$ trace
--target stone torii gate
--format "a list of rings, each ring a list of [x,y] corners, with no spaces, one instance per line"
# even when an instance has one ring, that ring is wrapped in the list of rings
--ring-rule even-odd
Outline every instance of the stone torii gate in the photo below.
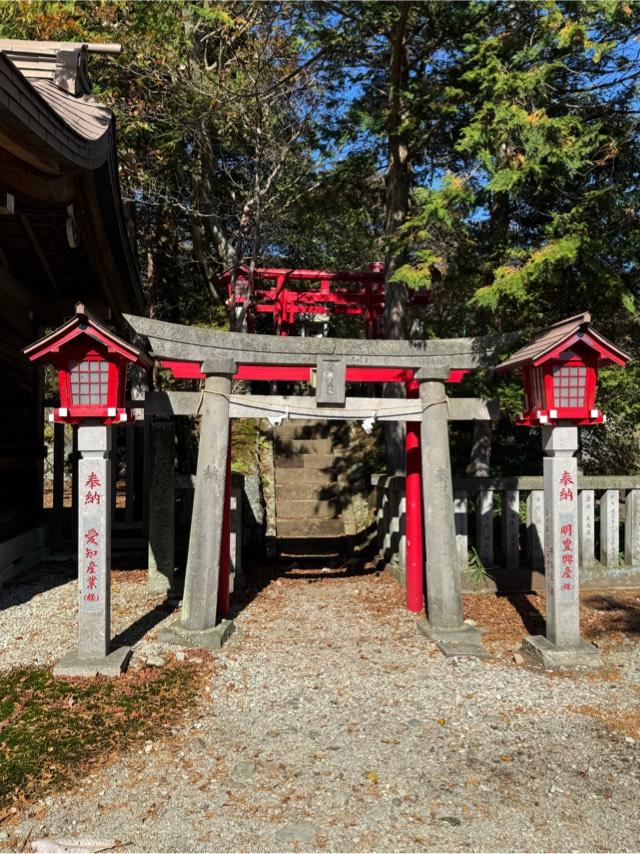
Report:
[[[515,341],[518,335],[417,341],[292,338],[213,331],[134,316],[125,317],[136,333],[149,341],[151,354],[163,367],[170,368],[176,377],[205,380],[203,392],[150,393],[146,408],[147,416],[201,415],[201,425],[194,502],[181,619],[164,639],[187,645],[218,647],[234,627],[226,621],[217,621],[225,499],[227,491],[230,419],[243,417],[304,418],[419,422],[422,470],[422,496],[428,621],[420,625],[423,632],[449,654],[483,654],[478,630],[463,621],[461,588],[457,560],[448,420],[486,420],[496,417],[496,404],[476,398],[448,398],[444,383],[458,380],[472,369],[494,365],[500,353]],[[309,380],[313,370],[316,375],[316,397],[231,394],[232,379],[258,379]],[[418,399],[346,397],[346,382],[404,382],[413,379],[420,385]],[[163,468],[152,463],[152,476]],[[157,528],[163,528],[163,519],[155,519]]]

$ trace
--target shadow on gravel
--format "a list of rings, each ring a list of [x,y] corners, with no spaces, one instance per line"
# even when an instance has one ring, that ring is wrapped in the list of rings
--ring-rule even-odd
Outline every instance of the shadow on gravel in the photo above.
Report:
[[[0,611],[26,603],[35,597],[41,594],[66,584],[77,577],[77,561],[75,555],[65,553],[64,556],[60,555],[57,559],[44,560],[30,568],[19,573],[8,581],[0,591]],[[112,555],[112,571],[139,572],[141,567],[146,567],[147,555],[143,552],[137,551],[119,552]]]
[[[178,609],[178,600],[166,600],[156,606],[150,611],[139,618],[122,632],[117,635],[113,638],[112,645],[115,649],[119,646],[133,646],[142,639],[151,630],[159,623],[163,621]]]
[[[34,597],[67,583],[76,577],[76,562],[71,558],[63,561],[44,561],[10,579],[0,591],[0,611],[29,602]]]
[[[507,599],[519,616],[528,633],[532,635],[545,634],[546,630],[546,623],[545,618],[538,608],[530,600],[525,594],[504,594],[498,593],[497,597]]]
[[[584,604],[590,609],[603,614],[603,618],[596,625],[586,627],[585,635],[592,638],[601,636],[611,632],[620,632],[626,634],[640,634],[640,594],[635,599],[635,603],[609,594],[592,594],[584,598]]]
[[[364,554],[360,556],[336,560],[331,558],[313,557],[314,558],[296,557],[276,558],[268,564],[253,565],[248,588],[241,594],[235,594],[227,617],[233,619],[243,610],[271,583],[281,578],[311,583],[324,579],[349,578],[376,575],[382,571],[383,566],[369,562]]]

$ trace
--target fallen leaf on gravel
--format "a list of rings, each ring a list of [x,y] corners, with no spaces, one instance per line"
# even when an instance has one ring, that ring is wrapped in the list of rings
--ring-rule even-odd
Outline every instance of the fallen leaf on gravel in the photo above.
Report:
[[[32,850],[44,854],[61,854],[61,852],[69,852],[73,854],[98,854],[98,852],[103,852],[112,850],[118,847],[122,844],[115,840],[79,838],[80,839],[41,839],[32,841]]]

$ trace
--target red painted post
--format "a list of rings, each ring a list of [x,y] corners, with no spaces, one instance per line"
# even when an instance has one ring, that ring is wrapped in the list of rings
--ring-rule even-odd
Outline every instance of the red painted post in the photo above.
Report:
[[[406,534],[406,604],[408,611],[417,612],[422,611],[424,600],[424,580],[423,527],[421,469],[420,422],[406,422],[406,478],[405,482],[406,518],[405,530]],[[406,383],[407,398],[416,398],[418,393],[418,384],[414,379]]]
[[[222,524],[220,564],[217,609],[219,618],[225,617],[229,610],[230,604],[230,563],[231,491],[231,431],[230,431],[227,462],[224,503]]]

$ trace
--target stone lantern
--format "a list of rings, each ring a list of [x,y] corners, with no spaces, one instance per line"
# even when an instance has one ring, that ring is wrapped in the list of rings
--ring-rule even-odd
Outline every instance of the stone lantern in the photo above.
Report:
[[[52,421],[81,425],[89,420],[106,425],[128,421],[125,406],[125,394],[127,366],[132,364],[149,368],[152,364],[151,360],[132,345],[116,336],[94,318],[85,308],[83,304],[77,303],[75,317],[48,335],[23,350],[31,362],[51,364],[57,369],[60,400],[60,406],[53,411]]]
[[[129,363],[150,369],[152,361],[134,346],[116,336],[88,313],[82,304],[78,304],[73,318],[50,334],[26,348],[23,352],[34,363],[52,364],[58,371],[60,406],[54,410],[52,420],[78,426],[78,466],[78,619],[79,625],[78,646],[69,652],[54,668],[54,674],[72,676],[117,675],[125,669],[130,656],[129,648],[111,649],[110,624],[110,562],[112,487],[111,462],[112,443],[111,424],[128,421],[125,406],[126,373]]]
[[[544,456],[544,529],[546,596],[546,636],[525,637],[523,648],[547,667],[590,665],[598,664],[598,651],[593,645],[581,639],[579,631],[579,571],[578,474],[575,454],[578,449],[578,426],[602,423],[606,418],[595,406],[598,367],[602,365],[625,365],[631,358],[592,328],[589,312],[559,322],[537,333],[531,342],[498,366],[498,370],[522,369],[526,406],[517,423],[526,426],[541,425]]]

